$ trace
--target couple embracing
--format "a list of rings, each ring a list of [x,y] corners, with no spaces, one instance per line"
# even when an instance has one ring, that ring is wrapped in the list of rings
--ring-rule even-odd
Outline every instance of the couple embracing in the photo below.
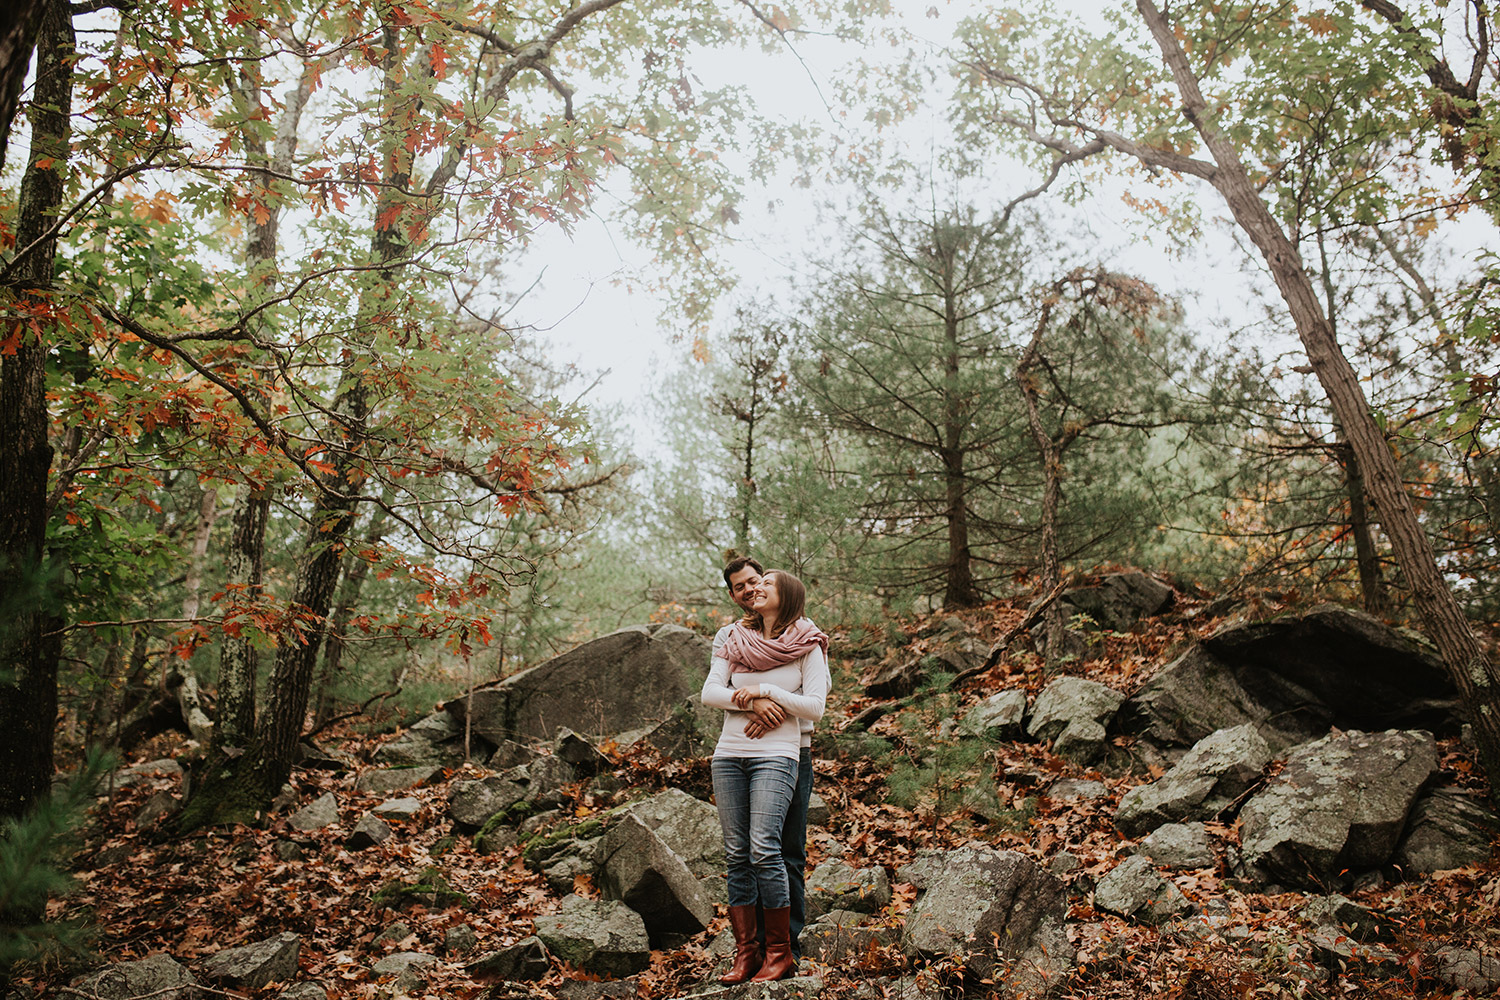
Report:
[[[710,671],[702,692],[702,703],[727,713],[711,764],[714,793],[725,841],[730,922],[736,944],[734,963],[720,983],[779,980],[794,972],[800,952],[796,942],[804,921],[804,872],[806,861],[806,819],[812,784],[811,731],[822,715],[831,682],[827,659],[828,637],[805,616],[805,587],[795,576],[780,570],[765,571],[751,558],[730,561],[723,574],[732,598],[746,614],[716,634]]]

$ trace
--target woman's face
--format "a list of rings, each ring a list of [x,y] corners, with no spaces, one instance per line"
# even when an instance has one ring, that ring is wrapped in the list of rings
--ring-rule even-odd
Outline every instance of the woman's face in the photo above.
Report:
[[[774,572],[763,577],[757,587],[751,603],[752,609],[760,614],[763,619],[773,619],[780,606],[779,593],[777,587],[777,577]]]

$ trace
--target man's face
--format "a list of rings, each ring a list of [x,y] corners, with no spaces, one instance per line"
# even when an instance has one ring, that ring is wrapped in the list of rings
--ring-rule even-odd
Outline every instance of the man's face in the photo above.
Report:
[[[729,587],[732,600],[744,610],[751,611],[751,601],[762,578],[760,573],[751,566],[746,565],[729,576]]]

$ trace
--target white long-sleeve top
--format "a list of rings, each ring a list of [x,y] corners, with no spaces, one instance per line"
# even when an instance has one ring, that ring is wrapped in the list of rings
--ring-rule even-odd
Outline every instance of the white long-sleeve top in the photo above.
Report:
[[[800,658],[770,670],[731,673],[729,661],[722,655],[727,626],[715,636],[711,666],[700,697],[704,705],[725,710],[725,720],[713,756],[722,758],[775,756],[799,759],[802,746],[809,746],[814,723],[822,717],[831,680],[826,656],[819,647]],[[745,736],[745,724],[753,714],[735,708],[732,698],[734,690],[759,684],[762,692],[787,711],[787,718],[780,726],[758,739]]]

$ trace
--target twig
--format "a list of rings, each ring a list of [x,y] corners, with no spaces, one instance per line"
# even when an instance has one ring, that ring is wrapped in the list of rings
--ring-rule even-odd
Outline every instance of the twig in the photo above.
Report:
[[[402,691],[402,687],[398,686],[392,690],[381,692],[370,697],[356,708],[343,714],[331,717],[313,728],[302,737],[305,739],[310,739],[337,722],[363,714],[369,707],[375,701],[396,696]]]
[[[1059,582],[1045,598],[1035,604],[1021,621],[1006,632],[991,648],[982,664],[963,671],[956,675],[948,686],[950,690],[963,682],[988,671],[999,664],[1010,644],[1017,636],[1033,627],[1052,603],[1057,600],[1073,581],[1074,577],[1070,575]]]

